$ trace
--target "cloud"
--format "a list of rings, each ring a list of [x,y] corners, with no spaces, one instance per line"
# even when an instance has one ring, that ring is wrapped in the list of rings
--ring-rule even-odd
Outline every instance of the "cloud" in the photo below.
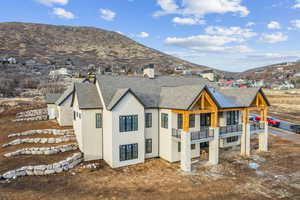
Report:
[[[136,35],[136,37],[142,38],[146,38],[150,36],[149,34],[145,32],[141,32],[141,33]]]
[[[300,29],[300,20],[294,20],[290,21],[293,27],[299,29]]]
[[[293,8],[300,8],[300,0],[296,0],[295,5],[294,4]]]
[[[60,18],[67,19],[74,19],[75,17],[75,15],[71,12],[64,10],[66,9],[60,8],[53,8],[53,14],[54,14]]]
[[[205,31],[208,34],[222,35],[227,36],[233,36],[242,41],[247,38],[251,38],[256,36],[258,34],[254,32],[253,33],[252,29],[244,29],[240,27],[229,27],[229,28],[217,26],[210,26],[206,28]]]
[[[230,46],[223,46],[225,45],[234,42],[240,42],[240,40],[234,37],[227,36],[207,35],[197,35],[195,36],[185,37],[181,38],[173,37],[169,37],[165,40],[165,44],[177,47],[186,48],[188,49],[201,51],[206,52],[247,52],[251,51],[251,49],[244,45]]]
[[[67,5],[69,1],[70,0],[35,0],[38,2],[44,5],[48,6],[52,6],[56,4],[59,5]]]
[[[173,18],[172,22],[177,24],[184,25],[192,25],[201,24],[205,24],[205,21],[197,18],[181,17],[176,17],[174,18]]]
[[[104,8],[100,9],[101,18],[108,21],[113,21],[116,15],[116,13],[108,9],[102,9]]]
[[[282,42],[288,40],[288,36],[287,36],[280,32],[276,32],[278,33],[268,34],[262,34],[262,35],[259,40],[259,41],[267,43],[275,43]]]
[[[246,27],[250,27],[256,25],[254,22],[248,22],[246,25]]]
[[[249,10],[244,6],[240,5],[242,0],[205,0],[207,1],[201,0],[203,1],[197,0],[181,0],[181,6],[177,5],[175,0],[157,0],[157,4],[161,7],[161,10],[154,13],[154,16],[158,17],[159,16],[170,14],[174,14],[189,15],[199,17],[203,17],[208,14],[224,14],[229,12],[233,13],[237,13],[241,16],[246,16],[249,14]]]
[[[272,21],[267,25],[268,29],[281,29],[281,27],[280,23],[275,21]]]

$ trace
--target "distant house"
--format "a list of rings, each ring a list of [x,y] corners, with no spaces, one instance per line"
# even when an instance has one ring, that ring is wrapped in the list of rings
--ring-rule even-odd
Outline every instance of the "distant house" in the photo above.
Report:
[[[210,81],[215,81],[215,75],[213,70],[204,70],[206,71],[202,71],[201,74],[202,77],[209,80]]]
[[[56,93],[52,93],[50,94],[46,94],[45,100],[47,105],[48,117],[48,118],[52,120],[52,119],[56,119],[58,114],[57,107],[55,103],[61,95],[62,94]]]
[[[70,74],[69,70],[66,68],[61,68],[59,69],[50,71],[49,76],[53,78],[55,77],[62,76],[69,76]]]

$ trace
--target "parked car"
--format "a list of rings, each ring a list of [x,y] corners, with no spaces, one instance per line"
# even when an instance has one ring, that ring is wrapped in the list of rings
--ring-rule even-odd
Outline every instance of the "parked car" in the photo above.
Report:
[[[278,127],[280,126],[280,122],[279,121],[274,119],[275,118],[269,117],[267,117],[267,122],[269,126]],[[258,115],[255,119],[257,121],[261,121],[261,119]]]
[[[249,116],[249,121],[254,121],[254,117],[253,116]]]
[[[290,129],[292,129],[295,133],[300,134],[300,125],[292,125],[291,124]]]

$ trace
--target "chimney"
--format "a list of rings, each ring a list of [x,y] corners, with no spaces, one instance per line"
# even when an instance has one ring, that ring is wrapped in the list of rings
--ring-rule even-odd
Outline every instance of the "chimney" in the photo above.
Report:
[[[146,77],[151,78],[149,79],[154,79],[155,77],[155,73],[154,64],[149,64],[145,66],[144,67],[143,76]]]

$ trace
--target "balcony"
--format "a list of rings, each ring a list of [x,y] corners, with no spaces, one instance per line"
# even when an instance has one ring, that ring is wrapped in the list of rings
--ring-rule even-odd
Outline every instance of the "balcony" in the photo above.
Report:
[[[233,125],[223,126],[219,128],[220,134],[220,138],[225,138],[229,137],[242,135],[243,127],[243,125],[241,124],[236,124],[238,125]]]
[[[192,143],[201,142],[205,142],[213,140],[214,134],[213,130],[210,130],[209,127],[206,127],[204,128],[199,129],[201,130],[191,131],[191,139]],[[181,139],[181,130],[172,128],[172,136],[177,139]]]
[[[263,132],[265,128],[265,124],[264,123],[254,122],[255,123],[251,123],[250,126],[250,131],[251,135],[252,133],[256,133]]]

